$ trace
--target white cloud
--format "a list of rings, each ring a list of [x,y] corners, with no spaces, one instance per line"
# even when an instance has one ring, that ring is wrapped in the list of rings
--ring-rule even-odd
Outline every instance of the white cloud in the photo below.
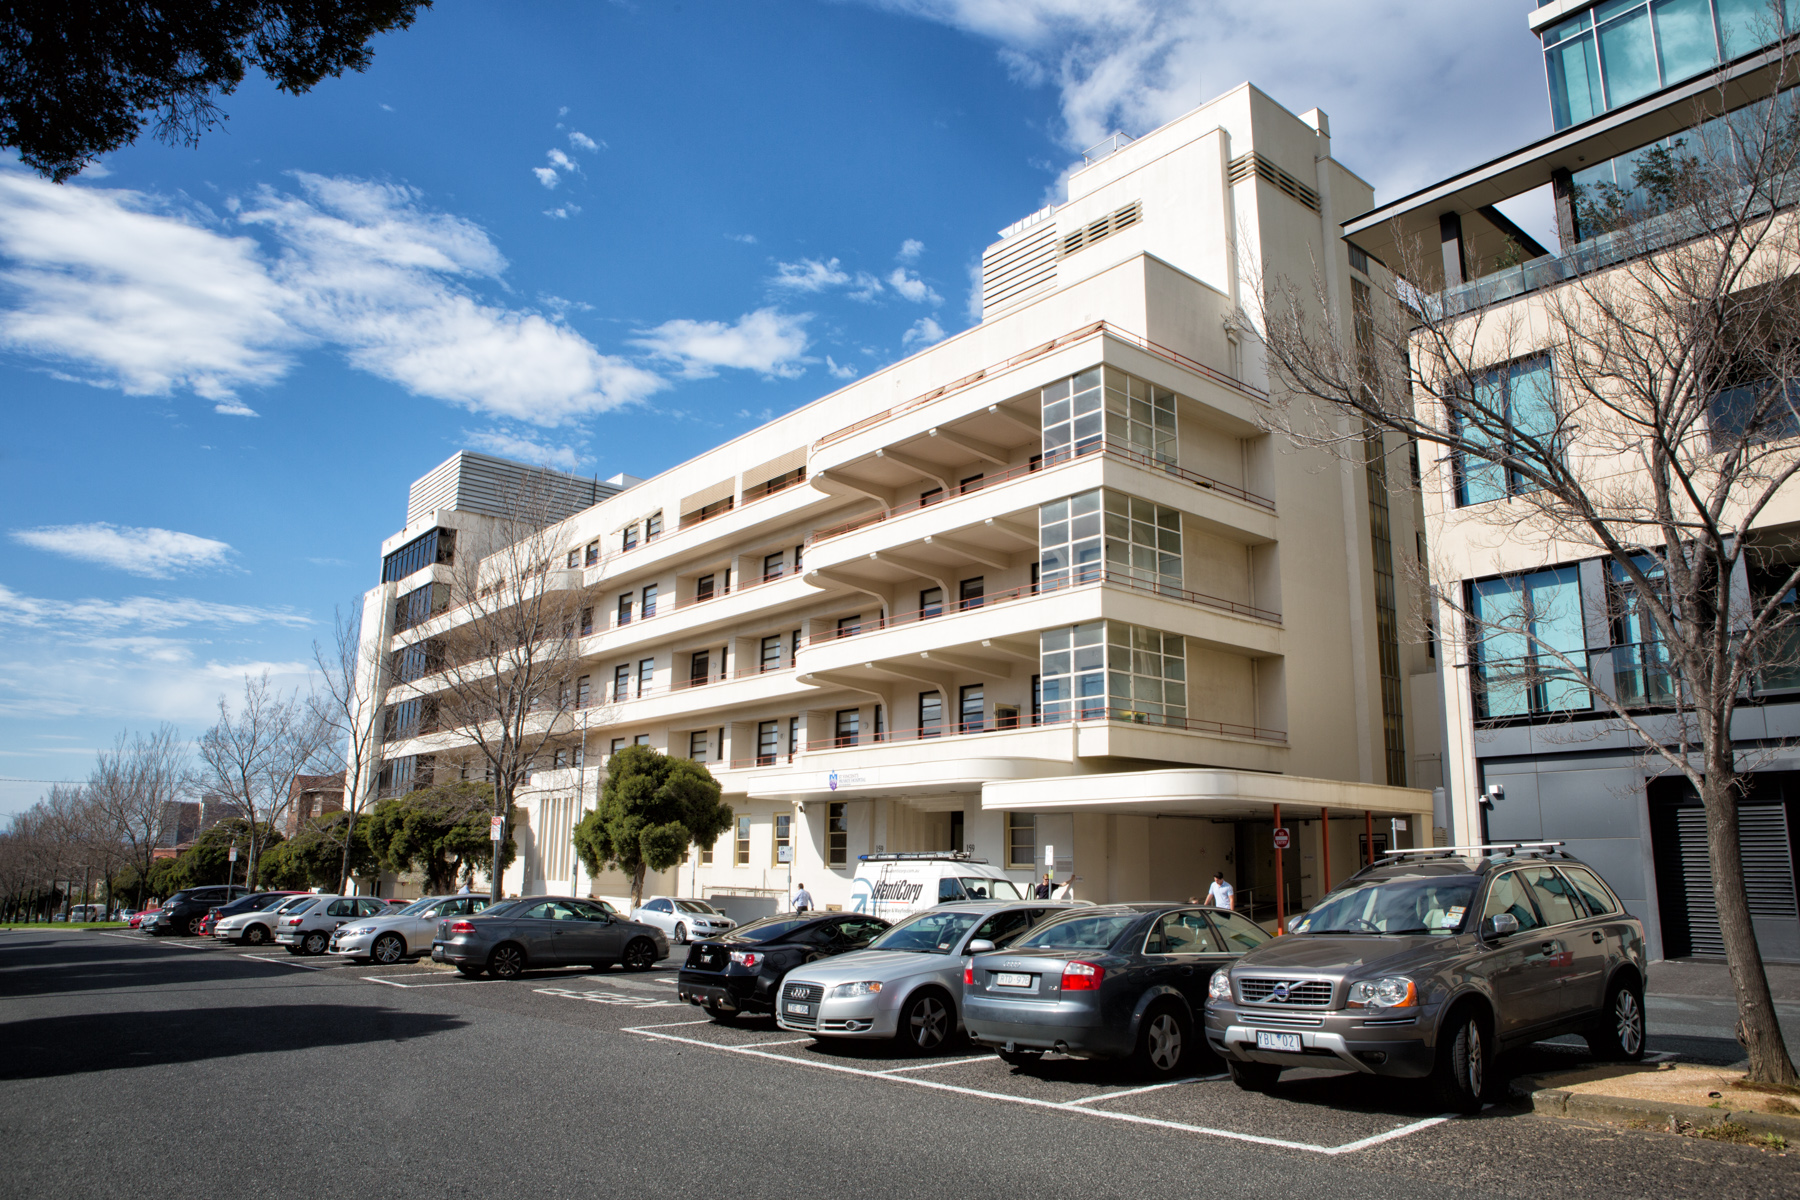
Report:
[[[560,149],[552,148],[546,152],[546,156],[553,167],[566,172],[579,172],[580,168],[576,162]]]
[[[598,143],[586,134],[579,131],[571,131],[568,136],[568,140],[572,148],[578,149],[590,152],[597,152],[605,143]]]
[[[544,210],[544,215],[557,219],[566,219],[581,212],[581,208],[573,203],[569,203],[553,209]]]
[[[833,377],[846,380],[856,378],[860,371],[852,364],[838,364],[831,356],[827,355],[825,360],[828,372]]]
[[[911,350],[928,346],[942,340],[946,336],[946,332],[932,317],[920,317],[903,335],[902,340],[904,349]]]
[[[727,239],[746,244],[753,245],[758,244],[758,240],[756,236],[752,234],[732,234],[728,233],[724,235]]]
[[[909,301],[917,303],[929,303],[934,306],[942,303],[942,298],[922,280],[902,267],[894,270],[887,281],[900,296]]]
[[[566,444],[552,445],[528,432],[498,428],[480,430],[463,430],[462,437],[474,448],[513,459],[573,472],[587,461],[575,447]]]
[[[311,619],[290,609],[257,608],[187,598],[129,597],[118,599],[49,600],[25,595],[0,584],[0,623],[26,628],[74,631],[89,635],[103,632],[115,636],[128,627],[157,632],[193,625],[235,627],[274,624],[297,628],[312,624]]]
[[[554,169],[546,167],[532,168],[532,172],[537,179],[546,189],[553,190],[557,187],[560,181],[560,177]]]
[[[922,241],[908,238],[904,241],[896,256],[899,261],[907,263],[915,263],[925,249]]]
[[[633,342],[649,351],[654,357],[674,363],[684,378],[704,378],[714,376],[722,366],[792,379],[803,373],[808,339],[804,328],[812,314],[785,314],[769,307],[745,314],[732,324],[716,321],[672,320],[640,334]]]
[[[156,527],[125,527],[102,522],[15,530],[10,534],[14,541],[51,553],[152,578],[168,578],[175,573],[224,566],[233,552],[229,543]]]
[[[804,259],[797,263],[777,262],[777,274],[768,282],[774,287],[801,292],[816,293],[833,287],[846,285],[852,282],[852,276],[843,270],[837,257],[828,260]]]
[[[238,399],[227,399],[215,403],[214,411],[222,415],[250,417],[257,417],[261,415]]]
[[[871,5],[945,24],[995,43],[1016,79],[1029,85],[1052,83],[1060,92],[1063,145],[1077,151],[1120,129],[1139,135],[1248,80],[1297,113],[1318,106],[1331,115],[1336,155],[1376,185],[1383,200],[1393,198],[1550,132],[1540,53],[1525,23],[1527,5],[1374,1],[1351,5],[1338,0],[1297,0],[1273,6],[1209,0],[864,0]]]

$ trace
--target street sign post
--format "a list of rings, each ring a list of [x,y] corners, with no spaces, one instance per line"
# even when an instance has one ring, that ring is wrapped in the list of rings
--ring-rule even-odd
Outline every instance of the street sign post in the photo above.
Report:
[[[503,841],[504,818],[498,815],[491,817],[490,828],[490,836],[492,841],[497,843]]]

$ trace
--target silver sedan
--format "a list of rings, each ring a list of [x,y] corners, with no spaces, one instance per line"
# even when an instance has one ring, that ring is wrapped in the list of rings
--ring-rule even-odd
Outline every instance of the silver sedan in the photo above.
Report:
[[[720,935],[736,927],[735,922],[703,900],[662,896],[650,898],[632,913],[632,919],[661,929],[673,942],[683,944],[697,938],[702,940]]]
[[[328,953],[384,965],[389,965],[429,953],[440,918],[480,913],[490,904],[488,895],[462,895],[425,897],[399,909],[347,924],[333,931]]]
[[[973,954],[1004,947],[1048,915],[1076,905],[1040,900],[943,905],[920,913],[889,928],[867,948],[793,969],[782,983],[776,1008],[778,1026],[822,1038],[892,1039],[904,1053],[936,1052],[963,1027],[961,1011],[965,972]]]

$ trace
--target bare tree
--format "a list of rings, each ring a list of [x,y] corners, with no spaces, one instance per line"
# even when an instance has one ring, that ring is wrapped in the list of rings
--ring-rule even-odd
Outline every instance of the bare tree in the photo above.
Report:
[[[112,750],[99,753],[84,789],[107,836],[115,843],[120,860],[134,869],[137,891],[133,904],[141,908],[155,849],[168,841],[179,825],[179,803],[191,795],[194,778],[186,744],[174,726],[165,724],[149,734],[118,735]]]
[[[1634,646],[1615,677],[1613,661],[1546,634],[1548,602],[1521,592],[1471,604],[1454,588],[1438,588],[1440,633],[1477,665],[1476,696],[1500,711],[1531,687],[1545,706],[1589,709],[1597,701],[1662,772],[1686,779],[1703,802],[1718,916],[1753,1080],[1794,1085],[1797,1076],[1776,1019],[1746,896],[1737,811],[1757,762],[1732,740],[1733,717],[1759,677],[1796,666],[1800,550],[1793,535],[1792,475],[1800,464],[1800,231],[1793,208],[1800,171],[1800,126],[1791,97],[1761,102],[1720,121],[1722,89],[1678,141],[1643,155],[1634,190],[1605,190],[1582,197],[1590,237],[1555,263],[1527,264],[1541,290],[1508,305],[1527,277],[1499,276],[1454,293],[1424,294],[1405,283],[1433,278],[1417,245],[1405,246],[1395,279],[1357,293],[1351,330],[1340,328],[1326,281],[1263,280],[1262,331],[1278,393],[1265,414],[1270,425],[1306,445],[1361,455],[1371,434],[1398,434],[1439,452],[1423,483],[1443,496],[1459,490],[1458,529],[1485,521],[1489,548],[1535,549],[1546,566],[1586,556],[1608,560],[1611,619],[1627,624]],[[1548,359],[1542,379],[1524,380],[1517,365],[1529,355]],[[1792,63],[1780,63],[1774,93],[1796,81]]]
[[[333,646],[313,645],[314,658],[323,680],[324,693],[315,698],[319,719],[329,728],[332,739],[329,747],[344,775],[343,803],[346,819],[342,827],[342,862],[338,887],[341,891],[349,880],[352,843],[359,817],[376,796],[381,751],[382,713],[385,701],[387,673],[378,668],[358,676],[363,648],[361,607],[353,607],[348,618],[340,610],[335,617]]]
[[[330,728],[311,701],[296,694],[284,695],[271,688],[267,672],[258,679],[245,676],[243,702],[235,715],[225,697],[219,699],[219,719],[197,742],[207,787],[247,822],[249,843],[246,881],[254,887],[263,843],[286,814],[294,798],[294,779],[317,765],[329,742]]]
[[[431,638],[437,671],[411,688],[394,688],[397,710],[408,692],[435,712],[414,711],[420,732],[435,726],[437,743],[457,753],[470,753],[494,787],[494,816],[506,819],[525,780],[552,737],[567,736],[576,702],[573,668],[581,602],[577,581],[555,561],[563,549],[552,537],[553,513],[548,478],[529,477],[506,501],[506,514],[497,520],[488,554],[481,556],[459,547],[442,631]],[[501,873],[496,863],[489,887],[494,900],[501,898]]]

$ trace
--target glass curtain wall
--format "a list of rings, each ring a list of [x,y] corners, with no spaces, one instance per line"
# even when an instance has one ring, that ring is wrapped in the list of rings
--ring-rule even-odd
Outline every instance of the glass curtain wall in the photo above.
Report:
[[[1043,460],[1045,465],[1090,452],[1108,443],[1172,465],[1176,460],[1176,394],[1111,367],[1097,367],[1045,387],[1042,392]]]
[[[1186,718],[1185,642],[1183,636],[1115,621],[1094,621],[1040,632],[1042,719],[1046,723],[1107,718],[1141,721],[1154,724],[1183,723]]]
[[[1584,662],[1586,653],[1578,570],[1573,566],[1476,582],[1469,584],[1475,682],[1475,706],[1478,717],[1492,719],[1590,709],[1593,702],[1588,688],[1564,661]]]
[[[1501,418],[1508,432],[1507,441],[1513,433],[1537,441],[1554,437],[1559,425],[1551,364],[1547,356],[1538,356],[1488,372],[1473,382],[1473,405],[1483,413]],[[1458,506],[1477,504],[1536,489],[1522,474],[1502,464],[1477,457],[1457,455]],[[1464,434],[1469,440],[1482,444],[1493,444],[1492,433],[1465,425]]]
[[[1180,591],[1183,577],[1180,511],[1111,490],[1096,489],[1040,507],[1040,553],[1038,583],[1042,591],[1098,581],[1104,573],[1144,581],[1160,591]]]

